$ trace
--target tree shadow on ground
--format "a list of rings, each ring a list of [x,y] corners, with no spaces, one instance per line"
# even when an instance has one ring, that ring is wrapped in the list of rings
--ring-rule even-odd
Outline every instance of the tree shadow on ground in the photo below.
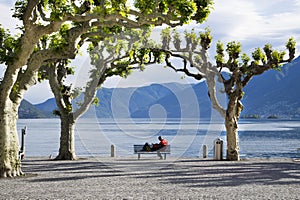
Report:
[[[192,165],[187,165],[180,170],[176,170],[173,172],[166,174],[162,173],[158,173],[156,177],[162,176],[164,177],[161,181],[165,183],[181,184],[185,184],[189,187],[206,187],[229,186],[237,186],[250,184],[265,185],[281,185],[300,184],[300,167],[299,163],[285,162],[217,162],[215,161],[211,163],[203,162],[199,161],[199,163]],[[142,176],[139,178],[143,178]]]
[[[204,187],[233,186],[238,186],[250,184],[265,185],[285,185],[300,184],[300,163],[295,162],[257,161],[259,162],[247,161],[238,162],[218,161],[190,160],[167,162],[161,162],[154,160],[146,160],[140,161],[127,159],[102,162],[98,160],[90,160],[64,161],[34,160],[23,161],[23,170],[28,173],[34,173],[39,175],[29,181],[33,182],[72,181],[83,179],[96,178],[123,177],[135,179],[149,179],[149,181],[157,181],[164,184],[179,184],[188,187]],[[156,166],[160,166],[156,168],[145,168],[145,166]],[[45,172],[48,176],[42,176]],[[59,176],[53,176],[59,172]]]

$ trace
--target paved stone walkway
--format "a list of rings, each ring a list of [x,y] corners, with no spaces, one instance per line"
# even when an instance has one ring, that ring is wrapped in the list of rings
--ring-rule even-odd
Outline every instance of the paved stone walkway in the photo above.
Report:
[[[15,178],[0,179],[0,199],[140,199],[144,200],[153,199],[270,199],[300,199],[300,162],[294,161],[290,159],[271,159],[267,160],[257,159],[248,160],[237,162],[204,160],[198,159],[176,159],[158,160],[149,157],[138,160],[134,157],[130,158],[87,158],[74,161],[51,161],[45,158],[27,158],[23,162],[23,170],[27,176]]]

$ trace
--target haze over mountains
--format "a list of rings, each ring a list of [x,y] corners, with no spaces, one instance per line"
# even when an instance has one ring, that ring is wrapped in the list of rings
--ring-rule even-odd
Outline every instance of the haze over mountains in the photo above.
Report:
[[[128,117],[139,118],[157,117],[160,118],[183,118],[210,117],[212,111],[210,102],[208,96],[205,82],[191,85],[185,85],[176,83],[160,84],[153,84],[149,86],[134,88],[102,88],[97,94],[101,104],[97,107],[93,107],[82,117],[94,117],[95,115],[100,118],[124,118]],[[300,117],[300,56],[291,63],[283,67],[281,72],[273,70],[265,72],[264,74],[254,77],[245,88],[245,95],[242,101],[244,108],[241,116],[247,116],[258,115],[262,117],[276,116],[281,118]],[[51,112],[56,108],[55,99],[49,99],[42,104],[32,105],[25,100],[22,102],[19,113],[21,118],[45,118],[54,117]],[[225,99],[221,97],[226,105]]]

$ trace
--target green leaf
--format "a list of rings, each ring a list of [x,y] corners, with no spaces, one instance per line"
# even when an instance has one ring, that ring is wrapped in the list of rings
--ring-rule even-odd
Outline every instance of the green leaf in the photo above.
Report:
[[[252,56],[256,63],[259,64],[260,60],[263,64],[264,63],[266,62],[266,57],[262,50],[260,48],[256,48],[252,54]]]
[[[247,66],[249,61],[250,61],[250,57],[245,53],[243,53],[241,57],[242,61],[244,66]]]
[[[292,36],[291,39],[290,37],[286,44],[286,48],[290,50],[291,49],[295,49],[296,45],[296,41],[295,40]]]
[[[219,40],[216,45],[216,53],[217,53],[215,57],[216,61],[217,64],[219,65],[225,62],[224,59],[224,47],[223,42],[222,44]]]
[[[93,103],[94,105],[99,106],[99,102],[100,102],[98,97],[96,97],[95,99],[94,97]]]
[[[241,53],[241,46],[240,42],[239,42],[231,41],[233,42],[229,42],[227,45],[227,49],[226,50],[230,58],[235,60],[236,59],[238,58],[240,53]]]
[[[209,49],[211,44],[212,40],[211,32],[209,28],[205,28],[205,31],[204,32],[200,32],[200,38],[201,42],[200,42],[203,49],[205,50]]]

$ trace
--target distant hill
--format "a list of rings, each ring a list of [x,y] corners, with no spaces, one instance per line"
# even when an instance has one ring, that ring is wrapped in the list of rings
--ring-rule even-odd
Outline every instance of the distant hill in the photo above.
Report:
[[[50,98],[52,99],[49,99],[42,103],[34,105],[35,107],[44,113],[48,116],[51,117],[55,117],[52,113],[54,112],[52,111],[57,109],[56,102],[54,98]]]
[[[132,113],[131,116],[134,117],[145,118],[149,117],[149,111],[154,107],[159,105],[163,108],[166,113],[165,114],[167,118],[190,118],[205,117],[209,117],[211,113],[211,108],[209,99],[207,94],[207,90],[205,82],[203,82],[193,85],[187,86],[178,91],[169,91],[166,95],[159,99],[151,102]],[[159,118],[159,109],[156,114]],[[155,116],[155,109],[154,114]]]
[[[300,56],[291,63],[283,67],[281,72],[273,70],[268,71],[263,74],[253,78],[250,82],[245,88],[245,95],[243,99],[243,103],[245,108],[242,114],[246,115],[257,114],[263,117],[273,116],[286,117],[300,117]]]
[[[200,82],[199,84],[187,85],[175,83],[161,84],[154,84],[147,86],[135,88],[102,88],[96,93],[100,101],[99,106],[91,108],[83,117],[87,117],[96,116],[100,118],[111,118],[115,117],[122,118],[126,118],[130,117],[137,118],[162,117],[177,118],[210,117],[212,112],[210,101],[207,94],[206,82]],[[244,107],[242,112],[242,116],[258,115],[262,117],[274,116],[283,117],[300,117],[300,56],[291,63],[283,67],[281,72],[273,70],[268,71],[261,75],[254,77],[245,88],[245,94],[242,100]],[[55,99],[49,99],[43,103],[33,106],[28,102],[22,103],[20,110],[20,118],[29,117],[33,118],[42,117],[53,117],[52,112],[56,108]]]
[[[110,89],[104,88],[98,91],[97,96],[100,101],[100,105],[97,107],[95,107],[97,117],[111,117],[109,118],[116,117],[121,118],[136,117],[147,118],[149,117],[148,108],[153,104],[157,104],[156,102],[161,99],[173,93],[171,92],[177,93],[191,86],[182,84],[174,83],[168,83],[166,84],[154,84],[147,86],[136,88],[122,88]]]
[[[45,113],[34,106],[29,102],[26,100],[22,100],[19,110],[19,118],[48,118],[49,116]]]

